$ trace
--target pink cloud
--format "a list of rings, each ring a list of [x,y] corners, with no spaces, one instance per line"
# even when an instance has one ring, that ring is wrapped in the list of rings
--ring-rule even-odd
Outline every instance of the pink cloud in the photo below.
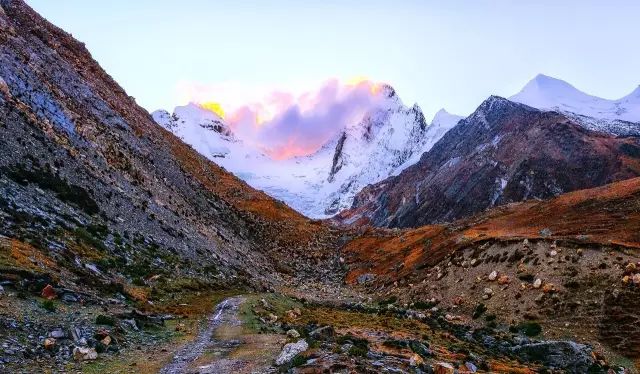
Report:
[[[348,125],[358,124],[367,112],[380,105],[385,98],[382,91],[383,85],[366,80],[349,83],[343,83],[333,79],[323,83],[318,89],[297,94],[283,90],[275,90],[263,94],[261,99],[239,105],[225,104],[224,91],[203,100],[200,96],[200,101],[213,101],[220,103],[225,113],[225,119],[239,139],[261,148],[273,158],[280,159],[307,155],[314,152],[344,129]]]

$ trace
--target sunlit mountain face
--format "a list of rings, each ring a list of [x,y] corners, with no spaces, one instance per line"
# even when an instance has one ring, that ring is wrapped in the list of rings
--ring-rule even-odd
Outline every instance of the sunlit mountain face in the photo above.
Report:
[[[245,92],[252,89],[233,85],[214,87],[199,85],[188,85],[181,87],[182,95],[186,100],[212,112],[227,124],[235,136],[246,144],[261,150],[271,158],[278,160],[310,155],[350,124],[359,123],[367,113],[380,106],[388,96],[383,88],[387,85],[361,77],[343,81],[332,79],[325,81],[314,90],[300,91],[273,89],[259,93]]]

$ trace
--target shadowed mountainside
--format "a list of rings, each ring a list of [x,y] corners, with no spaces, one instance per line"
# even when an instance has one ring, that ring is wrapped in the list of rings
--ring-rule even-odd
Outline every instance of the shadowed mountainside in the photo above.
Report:
[[[127,285],[161,274],[226,285],[275,285],[295,275],[287,263],[306,269],[305,276],[313,274],[319,262],[330,261],[331,229],[302,216],[283,204],[252,188],[206,159],[155,123],[149,114],[135,103],[91,57],[84,45],[45,20],[20,1],[3,0],[0,4],[0,171],[0,233],[20,245],[27,245],[43,252],[49,260],[77,274],[73,278],[60,277],[59,281],[65,283],[87,278],[100,283],[118,282]]]
[[[514,202],[533,199],[546,199],[567,192],[594,187],[640,175],[640,145],[635,137],[619,137],[589,130],[561,113],[542,111],[495,96],[488,99],[469,117],[461,121],[415,164],[396,176],[365,188],[357,195],[352,208],[339,214],[335,220],[344,223],[369,224],[386,227],[414,227],[431,223],[448,222],[481,212],[488,208]]]

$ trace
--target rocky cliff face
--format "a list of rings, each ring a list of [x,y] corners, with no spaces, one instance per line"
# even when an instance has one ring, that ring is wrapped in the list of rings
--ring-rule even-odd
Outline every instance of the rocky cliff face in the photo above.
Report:
[[[429,223],[450,221],[477,213],[493,206],[530,199],[545,199],[562,193],[596,186],[640,175],[640,147],[636,138],[622,138],[588,130],[567,116],[557,112],[539,110],[498,97],[490,97],[475,112],[452,129],[428,152],[423,155],[419,162],[398,175],[363,189],[356,197],[352,208],[338,216],[338,220],[348,223],[359,222],[391,227],[414,227]]]
[[[289,277],[291,269],[276,260],[282,255],[294,264],[297,258],[313,267],[326,258],[327,251],[310,253],[324,246],[329,229],[306,219],[283,204],[251,188],[199,154],[156,124],[148,113],[137,105],[91,57],[84,45],[46,21],[20,1],[2,0],[0,12],[0,234],[5,238],[30,245],[52,263],[59,264],[60,270],[76,272],[75,276],[61,278],[60,282],[70,285],[86,278],[99,283],[117,282],[127,287],[133,282],[142,283],[149,277],[161,274],[229,286],[274,285]],[[4,270],[15,272],[18,265],[9,260]]]

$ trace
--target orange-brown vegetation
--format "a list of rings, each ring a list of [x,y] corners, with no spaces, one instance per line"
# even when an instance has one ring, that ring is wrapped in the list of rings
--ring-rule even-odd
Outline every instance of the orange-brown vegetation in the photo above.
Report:
[[[409,230],[393,230],[369,229],[344,247],[344,252],[348,255],[352,270],[347,276],[347,282],[353,283],[360,274],[368,273],[392,275],[392,279],[401,277],[422,267],[434,266],[449,254],[459,249],[489,241],[505,241],[529,239],[547,239],[582,245],[598,245],[640,248],[640,178],[634,178],[600,187],[568,193],[547,201],[530,201],[499,207],[477,216],[447,225],[431,225]],[[389,270],[398,264],[402,264],[394,273]]]

